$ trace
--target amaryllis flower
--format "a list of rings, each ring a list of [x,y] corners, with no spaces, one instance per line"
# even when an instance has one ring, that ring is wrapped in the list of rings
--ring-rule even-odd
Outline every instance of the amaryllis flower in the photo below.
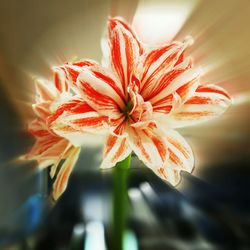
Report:
[[[185,58],[184,51],[192,43],[192,39],[188,37],[182,42],[173,42],[150,50],[138,40],[135,34],[125,22],[117,18],[112,18],[108,23],[109,66],[105,67],[93,62],[82,66],[80,70],[72,65],[66,64],[60,68],[72,83],[78,94],[78,99],[70,101],[58,106],[57,110],[52,114],[48,120],[49,127],[57,134],[68,139],[74,143],[73,136],[74,132],[80,132],[86,129],[90,132],[104,129],[108,131],[101,168],[111,168],[124,159],[133,151],[144,164],[154,171],[157,175],[175,185],[180,181],[180,170],[191,172],[194,165],[194,157],[190,147],[182,136],[174,129],[199,123],[216,117],[222,114],[231,103],[229,95],[220,87],[213,85],[200,85],[201,70],[194,67],[191,58]]]
[[[80,152],[80,147],[75,147],[67,140],[59,136],[49,129],[46,123],[46,119],[51,115],[53,105],[62,100],[69,99],[71,95],[69,86],[66,81],[60,73],[56,67],[54,74],[55,80],[53,83],[45,80],[37,80],[36,85],[37,96],[36,100],[36,104],[33,105],[33,110],[38,117],[32,121],[29,126],[29,131],[36,139],[35,143],[28,154],[26,154],[24,158],[28,160],[38,160],[38,167],[42,169],[51,166],[50,174],[51,178],[55,178],[53,186],[53,198],[56,199],[63,193],[67,185],[68,179]],[[59,163],[63,161],[60,169],[58,171]]]

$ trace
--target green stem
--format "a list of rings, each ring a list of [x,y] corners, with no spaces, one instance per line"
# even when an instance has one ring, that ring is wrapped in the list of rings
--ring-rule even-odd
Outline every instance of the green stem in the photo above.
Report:
[[[113,174],[114,178],[114,184],[113,211],[113,226],[112,230],[113,238],[113,249],[116,250],[123,250],[123,242],[124,234],[126,226],[127,208],[128,202],[127,185],[127,181],[129,174],[130,164],[131,160],[131,156],[130,154],[127,158],[120,162],[115,165]]]

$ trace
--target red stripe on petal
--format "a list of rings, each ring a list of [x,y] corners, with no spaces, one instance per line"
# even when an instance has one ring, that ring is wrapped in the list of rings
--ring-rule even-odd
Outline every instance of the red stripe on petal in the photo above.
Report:
[[[93,70],[94,75],[98,78],[106,83],[116,91],[119,96],[120,96],[123,101],[125,97],[123,92],[122,91],[117,85],[117,83],[112,79],[106,75],[105,75],[100,72]]]
[[[152,51],[148,53],[143,64],[144,67],[144,71],[142,76],[141,81],[143,81],[148,73],[149,70],[153,63],[157,61],[161,56],[172,48],[176,46],[176,44],[172,44],[165,46],[161,48],[153,50]],[[153,73],[151,73],[151,75],[160,67],[164,66],[163,65],[159,65]]]
[[[58,73],[54,73],[54,81],[56,88],[60,90],[61,89],[61,85]]]
[[[84,93],[85,101],[91,106],[98,112],[100,112],[103,110],[109,111],[107,110],[114,111],[119,111],[119,108],[116,102],[110,97],[95,90],[91,85],[86,82],[79,81],[83,92]]]
[[[128,36],[124,36],[125,46],[126,57],[127,65],[127,70],[126,74],[127,74],[126,80],[129,82],[132,76],[132,74],[134,67],[134,58],[135,60],[133,50],[133,44]],[[126,89],[125,90],[126,92]]]
[[[143,54],[144,50],[143,46],[141,44],[137,38],[135,34],[129,26],[128,24],[127,24],[123,21],[118,18],[113,18],[109,20],[109,34],[111,35],[113,29],[118,25],[124,26],[122,27],[124,28],[131,34],[133,38],[136,42],[138,47],[139,47],[140,55]]]
[[[78,100],[73,100],[63,104],[57,108],[56,112],[49,117],[47,119],[47,124],[50,126],[51,123],[53,122],[66,111],[69,111],[81,102]]]
[[[175,140],[170,137],[168,137],[168,142],[170,143],[180,151],[185,157],[186,158],[188,159],[190,156],[190,155],[187,149],[180,143],[176,140]]]
[[[150,138],[157,149],[158,152],[163,162],[167,159],[166,158],[167,153],[165,145],[161,139],[155,135],[151,133],[150,134],[150,130],[144,130],[144,133]]]
[[[142,94],[145,100],[149,100],[156,96],[157,94],[161,93],[164,89],[168,87],[168,86],[172,81],[183,73],[186,69],[175,69],[169,72],[164,75],[163,76],[159,82],[155,84],[150,88],[148,85],[148,89],[145,89],[144,87],[144,94],[142,91]]]
[[[170,113],[171,109],[172,111],[172,105],[165,105],[167,106],[154,107],[153,110],[155,112],[163,113],[167,114]]]
[[[111,41],[111,52],[112,62],[113,66],[119,77],[121,82],[124,89],[125,91],[125,78],[123,69],[122,64],[122,58],[121,54],[120,39],[119,35],[117,32],[113,34]]]
[[[176,92],[181,98],[182,102],[187,102],[185,101],[191,97],[189,96],[192,96],[195,92],[196,88],[197,89],[199,82],[198,78],[194,78],[194,79],[188,82],[176,90]]]
[[[199,104],[197,105],[202,104],[219,104],[220,102],[221,101],[217,99],[215,100],[214,100],[208,97],[203,97],[195,96],[189,99],[189,100],[184,103],[187,104]]]
[[[109,136],[107,142],[106,141],[106,146],[104,154],[104,157],[109,153],[115,144],[118,138],[119,137],[113,136]]]
[[[111,134],[110,134],[107,139],[106,143],[104,147],[104,152],[103,159],[102,163],[100,167],[103,169],[105,169],[110,168],[115,166],[117,162],[121,161],[127,157],[131,152],[131,150],[129,146],[128,145],[127,138],[123,137],[118,137]]]
[[[141,139],[139,135],[136,131],[136,130],[132,128],[133,132],[135,136],[134,138],[135,140],[134,142],[137,147],[140,151],[140,152],[146,160],[150,163],[152,162],[150,155],[149,155],[144,147]]]
[[[153,107],[161,106],[164,105],[168,104],[172,104],[173,96],[172,94],[171,94],[167,96],[162,98],[159,100],[153,103]]]
[[[114,155],[112,159],[113,162],[116,162],[124,152],[126,149],[127,145],[126,144],[126,140],[128,139],[124,138],[123,138],[120,144],[118,149]]]
[[[33,135],[37,137],[44,137],[50,135],[50,133],[46,130],[35,130],[29,129],[28,131]]]
[[[59,67],[55,67],[53,68],[54,74],[54,82],[55,86],[58,90],[58,91],[62,93],[63,92],[67,92],[69,91],[68,78],[67,73],[63,65]]]
[[[81,69],[80,68],[76,70],[76,69],[69,66],[65,66],[67,70],[67,71],[69,74],[72,80],[72,83],[75,84],[77,80],[77,78],[79,75]]]
[[[103,125],[105,120],[104,117],[100,116],[102,117],[94,117],[78,119],[74,120],[69,123],[76,125],[77,125],[83,128],[84,130],[84,127],[91,127],[91,128],[95,127],[99,127]]]
[[[94,61],[84,60],[82,61],[74,62],[73,65],[76,66],[82,67],[85,66],[91,66],[95,65],[95,62]]]
[[[109,25],[109,36],[111,55],[111,59],[112,66],[114,70],[117,74],[123,87],[123,89],[126,93],[128,83],[129,84],[136,63],[138,62],[140,54],[140,49],[139,44],[135,37],[128,28],[115,20],[110,20]]]
[[[198,88],[197,88],[196,92],[202,92],[215,93],[223,95],[229,99],[231,99],[231,98],[226,92],[221,89],[215,87],[201,86]]]
[[[70,110],[69,109],[70,113],[74,114],[81,113],[91,112],[96,111],[86,103],[82,101],[78,101],[80,102],[76,104],[74,108],[73,106]]]
[[[168,177],[164,168],[162,167],[161,167],[158,169],[157,170],[159,174],[163,179],[168,180]]]
[[[214,114],[213,112],[205,111],[198,112],[194,112],[190,111],[192,112],[179,112],[174,115],[177,117],[181,117],[179,118],[183,117],[183,119],[194,119],[196,117],[209,116],[210,114],[210,116]]]
[[[183,164],[183,163],[175,153],[170,149],[168,149],[169,155],[169,160],[172,161],[175,165],[182,166]]]
[[[184,55],[185,51],[183,51],[179,57],[177,61],[174,66],[176,66],[184,61]]]
[[[114,134],[118,135],[122,135],[124,131],[126,123],[125,118],[124,116],[118,120],[121,122],[117,125],[113,131]]]

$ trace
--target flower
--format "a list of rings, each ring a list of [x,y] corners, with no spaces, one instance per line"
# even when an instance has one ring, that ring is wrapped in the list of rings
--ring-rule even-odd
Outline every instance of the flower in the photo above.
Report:
[[[71,96],[69,86],[63,77],[64,77],[56,67],[54,70],[54,76],[55,80],[53,83],[45,80],[39,79],[36,82],[36,89],[37,93],[36,104],[33,105],[33,109],[37,117],[29,124],[29,132],[36,138],[36,142],[28,153],[23,158],[27,160],[38,160],[38,167],[41,169],[51,166],[50,173],[51,178],[55,178],[53,186],[53,198],[56,200],[63,193],[66,188],[70,174],[78,157],[80,151],[80,147],[74,147],[69,141],[64,138],[59,136],[49,129],[46,123],[46,120],[52,113],[51,107],[59,100]],[[60,169],[58,171],[59,164],[63,161]]]
[[[201,70],[194,67],[191,59],[184,56],[185,50],[192,44],[192,40],[189,36],[182,42],[175,42],[151,49],[149,49],[138,40],[135,34],[125,22],[118,18],[113,18],[108,21],[108,40],[109,50],[108,57],[109,65],[105,67],[93,62],[84,65],[80,68],[74,70],[74,65],[66,64],[60,67],[66,77],[77,93],[77,98],[58,106],[56,110],[47,120],[49,126],[56,134],[78,144],[73,135],[77,132],[87,131],[91,133],[108,131],[101,168],[111,168],[124,159],[133,151],[144,164],[154,171],[157,175],[175,185],[180,181],[180,170],[191,172],[194,166],[194,158],[191,148],[182,136],[174,129],[199,123],[221,115],[231,103],[230,97],[225,90],[215,85],[200,85]]]

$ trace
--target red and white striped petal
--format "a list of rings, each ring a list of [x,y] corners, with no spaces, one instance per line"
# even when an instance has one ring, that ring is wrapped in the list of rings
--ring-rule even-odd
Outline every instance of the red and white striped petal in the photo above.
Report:
[[[150,129],[150,128],[142,130],[131,127],[129,130],[129,144],[131,148],[135,153],[141,161],[143,161],[145,165],[153,169],[164,164],[166,160],[168,155],[167,148],[167,143],[166,139],[161,131],[156,128],[154,129]]]
[[[68,141],[64,139],[61,141],[64,141],[65,144],[64,145],[57,154],[57,157],[54,157],[54,161],[52,165],[51,166],[50,171],[50,175],[51,179],[53,179],[56,173],[57,169],[59,166],[60,162],[66,158],[66,154],[73,145]]]
[[[125,131],[127,124],[126,118],[122,113],[120,117],[121,118],[109,120],[109,124],[110,130],[109,128],[109,133],[114,135],[117,136],[122,136],[126,133]]]
[[[86,103],[80,100],[76,99],[62,105],[58,107],[57,111],[49,117],[47,121],[50,128],[56,134],[69,140],[72,144],[77,145],[81,145],[84,141],[84,133],[94,133],[94,134],[98,133],[100,134],[105,133],[109,130],[106,125],[107,123],[107,117],[101,116]]]
[[[77,85],[81,94],[81,96],[84,100],[90,106],[97,111],[100,115],[105,115],[113,119],[119,118],[121,114],[120,110],[125,108],[124,95],[119,85],[116,80],[103,69],[100,66],[99,68],[95,67],[96,68],[84,68],[78,78]]]
[[[44,120],[38,118],[34,120],[29,124],[28,128],[28,132],[35,136],[36,137],[44,137],[51,134],[49,133],[51,132],[49,132],[45,122],[44,121]]]
[[[175,128],[193,125],[206,121],[219,116],[224,113],[231,103],[231,99],[227,92],[223,89],[215,85],[205,85],[203,86],[199,86],[196,91],[194,95],[188,100],[179,108],[171,113],[168,119],[168,123],[171,127]]]
[[[113,135],[109,135],[106,142],[104,149],[103,161],[102,162],[100,168],[103,169],[114,167],[116,164],[117,163],[125,159],[131,152],[132,151],[130,147],[129,146],[127,137],[118,137]]]
[[[186,141],[177,131],[172,130],[168,130],[164,133],[166,134],[166,138],[168,142],[168,149],[169,157],[167,161],[164,166],[164,168],[172,168],[182,170],[189,172],[191,172],[194,166],[194,158],[191,147],[189,145]]]
[[[37,102],[45,102],[54,101],[59,95],[59,93],[55,87],[52,83],[46,80],[42,79],[36,79],[35,84],[37,96]]]
[[[125,92],[126,94],[127,86],[129,83],[134,69],[139,59],[139,57],[142,52],[142,48],[140,44],[128,26],[123,22],[117,19],[110,19],[108,23],[109,33],[110,56],[111,62],[113,69],[117,74],[119,78]]]
[[[44,121],[40,119],[35,119],[31,124],[29,128],[29,132],[34,135],[37,139],[30,151],[24,158],[28,160],[37,160],[40,168],[47,167],[54,164],[58,164],[60,159],[60,156],[65,150],[68,147],[69,143],[68,141],[53,134],[48,130],[46,125]]]
[[[192,171],[194,167],[194,157],[192,151],[190,147],[183,137],[177,132],[173,130],[167,130],[165,133],[166,138],[168,142],[168,158],[164,164],[153,170],[159,177],[175,186],[176,185],[180,182],[181,178],[180,173],[182,171],[192,172]]]
[[[67,157],[65,157],[65,160],[59,172],[53,185],[53,198],[56,200],[60,197],[65,190],[67,186],[70,175],[77,160],[79,156],[80,150],[80,148],[78,147],[71,147],[69,151]]]
[[[98,65],[98,63],[92,60],[84,60],[80,61],[72,63],[68,63],[64,65],[65,69],[67,72],[68,76],[71,80],[73,85],[75,85],[77,81],[77,77],[78,77],[83,67],[88,67],[96,65]]]
[[[193,95],[195,91],[199,85],[199,80],[201,73],[201,69],[188,69],[181,73],[182,74],[177,74],[177,77],[168,81],[166,78],[166,83],[155,96],[150,99],[151,104],[152,103],[153,107],[158,106],[163,103],[164,103],[167,98],[168,101],[169,96],[175,94],[173,93],[177,93],[181,98],[183,102]]]
[[[62,153],[57,151],[59,150],[53,150],[57,147],[61,149],[65,145],[67,145],[62,142],[65,140],[61,140],[57,139],[60,137],[49,137],[39,138],[37,140],[30,151],[25,157],[26,160],[36,160],[40,161],[45,160],[53,160],[56,158],[58,158],[58,153]]]
[[[191,40],[187,40],[182,43],[176,42],[154,49],[145,54],[142,59],[142,65],[139,65],[141,66],[143,71],[141,75],[142,92],[140,93],[144,96],[146,89],[150,86],[151,82],[154,78],[158,79],[166,72],[170,70],[175,66],[178,61],[179,58],[187,47],[187,46],[191,44]]]
[[[57,141],[52,144],[49,145],[51,145],[47,150],[43,151],[40,155],[41,158],[56,159],[60,158],[60,156],[64,153],[65,149],[69,146],[70,143],[66,140],[63,138],[56,137],[58,138]],[[49,140],[46,139],[47,143]],[[45,138],[44,141],[45,143]]]
[[[66,69],[65,68],[64,66],[55,66],[57,67],[53,67],[54,78],[54,82],[55,86],[60,93],[68,92],[69,90],[69,84],[70,84]]]
[[[157,96],[158,95],[163,91],[178,77],[186,71],[190,69],[192,66],[192,62],[191,58],[187,58],[186,60],[176,66],[171,70],[164,73],[158,78],[153,79],[150,84],[147,85],[147,88],[144,88],[144,89],[143,93],[141,93],[143,96],[145,101],[150,100]]]
[[[111,36],[111,34],[114,28],[118,25],[122,26],[125,30],[126,30],[132,35],[134,40],[137,44],[139,48],[140,54],[143,54],[144,50],[143,46],[138,39],[133,31],[130,27],[126,22],[125,20],[124,20],[120,17],[115,17],[110,19],[109,20],[109,36]]]
[[[52,114],[48,117],[47,117],[46,121],[49,127],[58,117],[59,117],[65,112],[70,112],[70,114],[86,113],[87,112],[94,111],[92,108],[81,99],[76,97],[75,99],[73,96],[73,98],[64,102],[60,102],[57,106],[53,108],[54,110]]]

